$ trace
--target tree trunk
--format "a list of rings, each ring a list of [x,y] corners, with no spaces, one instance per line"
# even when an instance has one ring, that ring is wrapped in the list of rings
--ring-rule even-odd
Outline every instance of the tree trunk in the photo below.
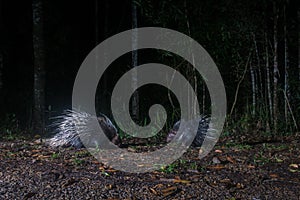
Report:
[[[3,55],[0,51],[0,94],[2,94],[3,82],[3,77],[2,79],[3,75]]]
[[[1,51],[0,54],[0,98],[1,96],[0,101],[0,113],[3,113],[4,104],[3,101],[4,101],[3,96],[4,96],[3,91],[3,74],[4,64],[3,60],[4,62],[4,57]]]
[[[99,19],[98,12],[98,0],[96,0],[94,1],[95,5],[95,11],[94,9],[95,15],[95,20],[94,29],[95,33],[94,37],[95,41],[95,46],[97,46],[99,42],[99,22],[98,17]],[[102,93],[98,94],[96,94],[95,101],[96,106],[97,106],[99,102],[100,105],[100,109],[102,109],[101,103],[102,103],[103,96]],[[95,59],[95,73],[98,74],[99,66],[98,51],[96,48]],[[104,113],[103,110],[102,112]]]
[[[278,90],[278,80],[279,76],[278,63],[278,33],[277,29],[278,19],[278,11],[276,7],[276,3],[274,1],[273,3],[274,21],[273,27],[274,29],[273,37],[274,47],[274,59],[273,78],[273,114],[274,134],[277,134],[278,130],[278,94],[277,96]]]
[[[298,74],[299,81],[300,83],[300,9],[298,6],[298,10],[297,12],[298,18],[297,16],[298,20],[297,20],[298,22],[298,68],[299,76]]]
[[[98,4],[98,0],[95,0],[95,45],[98,45],[99,41],[99,19]]]
[[[4,60],[4,56],[1,48],[0,51],[0,96],[2,96],[3,80],[3,69],[4,63],[3,65]],[[4,31],[2,19],[3,19],[3,15],[2,11],[3,13],[2,5],[2,1],[0,1],[0,32],[3,32]],[[1,104],[0,104],[1,107],[3,105]]]
[[[297,13],[298,29],[298,74],[299,72],[298,76],[299,81],[300,83],[300,7],[298,7]]]
[[[263,83],[262,85],[263,79],[262,81],[261,67],[259,54],[259,50],[258,49],[256,37],[254,33],[253,34],[253,38],[255,51],[257,62],[257,77],[256,75],[257,81],[257,94],[260,94],[260,98],[262,99],[264,98],[263,93]]]
[[[45,93],[44,89],[45,85],[45,60],[44,49],[43,26],[43,19],[42,0],[33,0],[32,8],[33,16],[33,40],[34,62],[34,98],[33,115],[32,128],[36,134],[40,134],[43,135],[45,130]]]
[[[135,67],[138,65],[138,54],[137,49],[136,51],[132,51],[132,68],[133,66],[132,73],[132,89],[137,88],[138,79],[137,75],[137,71]],[[138,121],[139,117],[139,95],[137,90],[135,90],[132,97],[132,105],[131,103],[132,111],[132,118]],[[137,7],[134,1],[132,0],[132,28],[135,29],[138,27],[137,11]],[[137,30],[133,30],[132,37],[132,49],[136,49],[138,44],[138,34]]]
[[[284,61],[285,75],[284,92],[284,100],[285,98],[284,105],[285,117],[286,125],[286,127],[289,121],[288,116],[288,103],[290,98],[289,81],[289,62],[288,51],[288,47],[287,34],[288,36],[287,29],[286,11],[286,4],[284,7]]]
[[[103,90],[99,96],[100,100],[96,102],[100,102],[101,112],[106,113],[109,117],[111,112],[110,107],[110,100],[111,96],[109,90],[108,78],[107,74],[104,73],[102,79],[102,84]],[[103,39],[105,39],[108,37],[109,33],[108,34],[109,18],[109,8],[110,10],[109,4],[109,0],[105,0],[103,1],[104,5],[104,20],[103,35]],[[99,15],[98,11],[99,7],[99,3],[97,2],[100,0],[95,0],[97,8],[96,9],[96,29],[95,27],[96,35],[96,45],[100,44],[99,43]],[[107,59],[108,58],[104,57],[104,60],[98,62],[102,62],[105,67],[107,64]]]
[[[250,72],[251,78],[252,94],[252,115],[255,116],[256,106],[256,88],[255,75],[253,67],[251,61],[250,62]]]
[[[202,113],[205,113],[205,108],[206,110],[205,104],[206,100],[205,102],[206,98],[206,89],[204,81],[202,83]]]
[[[198,84],[197,79],[195,66],[195,62],[194,53],[192,48],[187,48],[192,52],[189,52],[192,57],[192,73],[194,85],[194,88],[193,88],[196,95],[197,98],[198,92]],[[188,113],[191,115],[200,114],[198,113],[197,112],[197,108],[196,110],[197,104],[198,104],[197,99],[189,99],[193,91],[188,91],[188,102],[191,103],[193,109],[193,113]],[[191,37],[191,33],[190,24],[188,16],[187,3],[187,1],[186,0],[184,1],[185,17],[186,23],[186,27],[188,31],[189,36]],[[203,96],[203,104],[205,101],[205,96]],[[203,109],[205,107],[204,103],[203,105]],[[204,109],[203,112],[204,114]],[[203,83],[204,85],[204,82]]]
[[[109,102],[110,104],[110,97],[109,86],[108,82],[107,73],[103,73],[101,79],[101,84],[99,89],[98,87],[97,93],[95,101],[97,110],[96,110],[99,114],[99,112],[104,113],[109,117],[111,117],[111,112]],[[99,30],[103,30],[102,33],[103,33],[102,38],[103,40],[107,38],[108,36],[108,28],[109,14],[108,16],[109,10],[109,4],[108,0],[100,1],[103,2],[104,8],[104,16],[103,20],[104,22],[102,28],[100,25],[100,18],[101,20],[99,13],[99,0],[95,0],[94,2],[95,8],[94,12],[95,16],[95,22],[94,26],[95,36],[94,34],[95,46],[96,46],[100,43],[100,39],[101,31]],[[107,64],[107,59],[105,55],[103,60],[99,60],[99,54],[98,49],[96,49],[95,62],[95,66],[96,74],[98,74],[99,67],[106,66]],[[98,92],[99,90],[102,92]]]
[[[95,101],[96,106],[97,110],[95,111],[100,112],[107,114],[108,113],[104,110],[107,106],[105,102],[105,93],[106,89],[107,89],[105,85],[105,81],[103,81],[101,87],[101,92],[96,94]],[[95,48],[99,43],[99,7],[98,0],[96,0],[94,1],[94,5],[95,11],[94,9],[95,14],[94,29],[95,33],[94,31]],[[98,49],[96,49],[95,58],[95,74],[98,74],[99,67],[101,67],[101,66],[99,62],[103,62],[101,64],[104,65],[105,65],[105,59],[100,61],[98,53],[99,55]],[[106,2],[107,1],[103,2],[106,3]]]
[[[265,51],[266,57],[266,76],[267,84],[266,82],[267,88],[267,92],[269,108],[269,119],[273,119],[273,108],[272,99],[271,82],[270,73],[271,73],[270,69],[269,58],[268,41],[267,34],[265,36],[265,49],[266,53]]]

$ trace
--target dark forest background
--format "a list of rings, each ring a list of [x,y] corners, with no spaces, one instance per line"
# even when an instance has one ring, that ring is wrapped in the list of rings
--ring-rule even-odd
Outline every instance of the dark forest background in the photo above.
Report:
[[[94,47],[110,36],[132,28],[150,26],[170,28],[183,33],[195,39],[206,49],[216,63],[223,78],[227,93],[228,111],[225,133],[244,133],[259,130],[256,134],[282,135],[295,134],[299,131],[300,107],[300,9],[297,1],[281,0],[245,1],[231,0],[225,1],[209,0],[138,0],[134,1],[100,0],[81,1],[57,0],[46,1],[40,0],[14,2],[7,0],[0,0],[0,9],[0,134],[9,134],[13,132],[23,133],[28,132],[41,135],[47,134],[47,128],[53,116],[61,115],[63,110],[71,108],[72,89],[76,74],[83,60]],[[200,108],[203,113],[208,114],[210,107],[209,93],[199,75],[195,73],[190,65],[176,55],[156,50],[143,50],[122,56],[111,65],[100,81],[96,99],[97,110],[111,117],[109,98],[115,83],[123,74],[134,66],[150,62],[159,62],[180,70],[196,89],[201,103]],[[179,107],[174,99],[165,88],[154,85],[140,87],[134,98],[138,99],[131,109],[134,116],[142,124],[147,118],[148,108],[154,103],[161,103],[167,108],[169,123],[179,117]]]

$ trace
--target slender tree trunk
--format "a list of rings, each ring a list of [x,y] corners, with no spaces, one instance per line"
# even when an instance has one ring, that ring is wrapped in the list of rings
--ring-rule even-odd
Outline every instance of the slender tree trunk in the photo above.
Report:
[[[109,113],[107,109],[109,106],[107,102],[107,98],[106,93],[107,90],[106,77],[104,73],[103,75],[101,83],[101,92],[99,93],[97,93],[95,101],[98,108],[97,111],[99,111],[108,115]],[[95,36],[94,34],[95,45],[96,47],[99,43],[99,33],[100,35],[99,28],[99,5],[98,1],[100,0],[95,0],[94,3],[95,11],[94,9],[95,15],[95,22],[94,26]],[[99,68],[106,65],[106,59],[104,58],[103,60],[99,60],[99,54],[98,49],[96,49],[95,58],[95,71],[97,75],[99,70]],[[106,20],[107,16],[105,14],[105,19],[103,20]],[[108,2],[105,0],[104,3],[105,4]],[[105,8],[105,12],[107,12],[106,9],[106,5]],[[103,29],[105,30],[105,26]]]
[[[138,52],[136,51],[132,51],[132,68],[133,66],[132,73],[132,88],[137,88],[138,79],[137,75],[137,71],[135,67],[138,66]],[[132,114],[134,119],[137,120],[139,119],[139,95],[137,90],[135,90],[132,97]],[[132,0],[132,28],[135,29],[138,27],[137,11],[137,7],[134,1],[135,0]],[[138,31],[136,30],[134,30],[132,36],[132,48],[135,49],[137,48],[138,42]]]
[[[3,91],[3,74],[4,64],[3,59],[4,61],[4,57],[1,51],[0,53],[0,113],[4,112],[3,111],[2,109],[4,108],[3,101],[4,101],[3,96],[4,96]]]
[[[257,95],[258,93],[260,94],[260,98],[263,99],[263,86],[262,81],[263,81],[262,79],[261,66],[259,54],[259,50],[258,49],[256,37],[254,33],[253,34],[253,38],[255,51],[257,62],[257,70],[258,68],[256,79],[257,77]]]
[[[45,93],[44,89],[45,85],[45,68],[44,57],[45,59],[44,50],[43,25],[43,19],[42,0],[33,0],[32,8],[33,14],[33,40],[34,62],[34,99],[33,114],[33,118],[32,127],[36,134],[40,134],[43,135],[45,130]]]
[[[190,54],[192,57],[192,63],[193,61],[191,68],[192,66],[192,73],[194,85],[194,88],[193,88],[197,98],[198,90],[198,84],[195,67],[195,62],[194,53],[192,48],[187,48],[192,51],[190,53]],[[184,3],[185,15],[186,25],[188,32],[188,33],[191,38],[191,33],[190,24],[188,16],[187,3],[187,1],[185,0]],[[188,103],[189,102],[191,102],[193,113],[190,114],[200,114],[195,112],[197,112],[196,106],[198,102],[197,103],[197,99],[189,99]],[[192,91],[188,91],[188,99],[191,95],[190,94],[190,92],[194,92]],[[203,97],[205,98],[205,96]],[[205,99],[203,100],[205,101]],[[204,110],[203,111],[204,113]]]
[[[273,27],[274,29],[273,37],[274,47],[274,59],[273,78],[273,114],[274,114],[273,118],[274,130],[274,134],[277,134],[278,130],[278,94],[277,96],[278,90],[278,80],[279,76],[278,63],[278,33],[277,29],[278,19],[278,11],[276,7],[276,3],[274,1],[273,3],[274,21]]]
[[[98,17],[99,19],[98,6],[98,0],[96,0],[94,1],[95,5],[95,11],[94,9],[95,15],[95,22],[94,26],[95,36],[94,35],[95,42],[95,46],[97,46],[99,42],[99,21]],[[101,92],[100,94],[98,93],[95,98],[96,104],[96,106],[99,102],[100,103],[100,107],[102,108],[101,104],[102,104],[103,95]],[[97,51],[96,49],[95,62],[95,67],[96,75],[99,69],[98,49]]]
[[[256,88],[255,75],[253,67],[251,61],[250,62],[250,72],[251,78],[252,94],[252,115],[255,116],[256,106]]]
[[[98,0],[95,0],[95,45],[98,45],[99,41],[99,9]]]
[[[300,7],[298,6],[297,14],[298,28],[298,82],[299,80],[298,85],[300,85]]]
[[[288,103],[290,99],[289,80],[289,62],[288,51],[288,47],[287,34],[288,36],[287,29],[286,12],[286,5],[284,5],[284,54],[285,58],[284,61],[285,75],[284,92],[285,93],[284,98],[285,99],[284,104],[285,117],[286,125],[287,126],[289,121],[288,112]]]
[[[0,96],[2,94],[3,82],[3,77],[2,79],[3,75],[3,55],[0,51]]]
[[[2,97],[3,80],[3,76],[4,62],[4,56],[2,51],[0,49],[0,97]],[[3,19],[3,14],[2,1],[0,1],[0,32],[3,32],[4,31],[2,19]],[[2,106],[2,99],[0,99],[0,106]]]
[[[268,42],[267,33],[265,36],[265,49],[266,53],[265,51],[266,57],[265,59],[266,63],[266,76],[267,84],[266,82],[267,88],[267,92],[269,108],[269,115],[270,119],[273,119],[273,111],[272,96],[271,85],[270,70],[269,57]]]
[[[260,98],[263,102],[264,97],[263,88],[263,81],[262,77],[263,77],[260,63],[258,66],[258,77],[257,75],[258,79],[257,81],[259,84],[258,91],[260,95]]]
[[[3,104],[3,100],[5,99],[1,98],[4,96],[3,91],[3,70],[4,66],[3,61],[3,55],[0,51],[0,98],[1,96],[0,101],[0,113],[1,113],[4,111],[2,110],[4,105]]]
[[[110,107],[110,100],[111,96],[109,92],[108,76],[104,73],[103,75],[102,84],[104,90],[103,90],[99,96],[101,99],[97,102],[100,102],[101,110],[102,112],[107,114],[108,116],[111,112]],[[103,39],[105,39],[108,37],[109,33],[108,34],[109,18],[109,8],[110,10],[109,4],[109,0],[104,0],[104,20],[103,35]],[[96,16],[97,14],[97,23],[96,32],[98,36],[96,38],[97,46],[99,43],[99,15],[98,11],[99,5],[98,0],[95,1],[97,1],[96,6],[97,4]],[[107,58],[105,57],[103,61],[102,61],[104,66],[108,65],[107,64]]]
[[[298,23],[298,70],[299,76],[298,74],[299,81],[300,83],[300,7],[298,7],[297,15],[298,21],[297,19]]]
[[[205,107],[206,93],[206,89],[205,84],[206,83],[202,82],[202,113],[205,113]]]
[[[232,116],[237,100],[240,87],[241,84],[244,79],[247,72],[247,70],[251,57],[251,50],[247,59],[247,61],[245,65],[245,68],[243,74],[238,83],[236,88],[234,100],[233,102],[229,116],[232,118]],[[248,109],[248,98],[247,101],[247,106],[246,106]]]
[[[98,0],[95,0],[95,22],[94,26],[95,34],[95,45],[96,47],[99,43],[99,9]],[[99,67],[98,52],[96,52],[96,61],[95,65],[97,71]]]

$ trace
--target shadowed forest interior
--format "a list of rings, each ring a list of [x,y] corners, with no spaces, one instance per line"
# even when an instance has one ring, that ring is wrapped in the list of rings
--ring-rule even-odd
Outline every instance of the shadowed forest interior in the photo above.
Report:
[[[61,114],[63,110],[70,108],[73,85],[78,69],[89,52],[98,44],[113,35],[132,28],[149,26],[169,28],[183,33],[193,38],[206,49],[218,67],[225,85],[227,97],[227,117],[226,130],[230,133],[233,129],[238,132],[249,131],[257,127],[265,133],[283,135],[298,132],[300,112],[299,92],[300,70],[299,7],[296,1],[274,1],[250,2],[230,1],[223,2],[207,1],[162,1],[158,2],[146,1],[91,1],[84,3],[65,1],[46,1],[20,2],[17,7],[13,2],[2,0],[0,6],[1,11],[0,20],[1,35],[0,44],[0,57],[1,129],[39,130],[43,132],[35,134],[45,134],[49,118]],[[197,92],[201,113],[210,114],[210,100],[208,91],[201,76],[193,70],[191,65],[173,53],[150,49],[146,49],[123,55],[113,62],[100,80],[95,101],[97,110],[111,117],[110,108],[110,97],[115,84],[121,76],[133,66],[151,62],[161,63],[170,66],[183,74]],[[147,85],[138,89],[137,94],[139,101],[132,111],[138,109],[138,113],[133,113],[138,123],[144,124],[147,120],[149,107],[155,103],[161,103],[167,110],[169,124],[180,117],[180,108],[174,96],[166,88],[156,85]]]

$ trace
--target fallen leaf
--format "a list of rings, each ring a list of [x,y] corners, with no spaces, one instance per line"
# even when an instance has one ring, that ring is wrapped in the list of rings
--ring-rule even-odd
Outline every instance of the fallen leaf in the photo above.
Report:
[[[158,184],[153,187],[154,188],[159,188],[163,187],[163,184]]]
[[[220,180],[221,183],[230,183],[231,181],[231,180],[227,178],[225,179]]]
[[[170,195],[176,192],[177,191],[177,187],[175,186],[171,187],[170,187],[166,189],[162,190],[163,196],[165,197]]]
[[[112,184],[109,184],[105,186],[105,189],[110,190],[114,187],[113,186]]]
[[[128,152],[136,152],[136,149],[129,147],[127,149]]]
[[[95,164],[100,164],[99,161],[95,160],[93,160],[92,163]]]
[[[277,160],[275,161],[279,163],[283,162],[283,160],[278,158],[274,159]]]
[[[173,186],[162,190],[163,194],[164,193],[171,191],[177,190],[177,187],[175,186]]]
[[[170,179],[164,178],[160,178],[160,181],[169,182],[174,182],[175,179]]]
[[[293,173],[298,172],[298,170],[289,169],[289,171]]]
[[[226,168],[225,166],[221,165],[217,165],[215,166],[209,166],[206,168],[210,169],[214,169],[218,170]]]
[[[197,170],[193,169],[187,169],[187,172],[194,173],[201,173]]]
[[[278,174],[270,174],[269,176],[272,178],[278,178],[279,177]]]
[[[256,167],[253,165],[248,165],[247,167],[250,169],[254,169]]]
[[[155,189],[151,188],[149,188],[150,192],[156,195],[157,195],[157,193]]]
[[[176,179],[175,178],[174,183],[179,183],[188,184],[192,181],[186,180],[180,180]]]
[[[117,172],[119,170],[111,169],[109,169],[105,171],[109,172]]]
[[[50,156],[40,155],[37,157],[41,159],[50,158]]]
[[[226,158],[227,162],[228,161],[232,163],[232,164],[236,164],[236,162],[232,157],[228,156]]]
[[[289,167],[298,169],[299,168],[298,164],[290,164]]]
[[[244,188],[244,185],[241,183],[237,183],[236,186],[239,190],[240,189]]]

